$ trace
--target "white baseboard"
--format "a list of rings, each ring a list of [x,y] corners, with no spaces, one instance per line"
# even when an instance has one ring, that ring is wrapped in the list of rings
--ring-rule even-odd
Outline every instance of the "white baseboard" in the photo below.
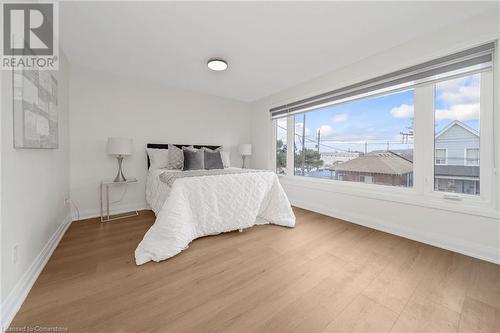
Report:
[[[34,260],[26,272],[22,276],[11,291],[7,296],[1,306],[1,327],[6,330],[21,307],[29,292],[57,246],[71,223],[71,219],[69,214],[62,222],[49,240]]]
[[[332,208],[301,200],[290,199],[292,205],[301,208],[357,224],[413,240],[476,258],[498,264],[500,264],[500,254],[498,249],[442,235],[438,235],[421,231],[398,226],[390,225],[368,215],[342,211]]]
[[[145,202],[138,203],[119,205],[114,205],[110,210],[111,215],[115,214],[119,214],[133,211],[138,210],[143,210],[150,209]],[[95,207],[97,208],[88,209],[80,211],[79,220],[100,217],[101,214],[100,207]],[[73,221],[76,221],[78,219],[77,216],[73,216]]]

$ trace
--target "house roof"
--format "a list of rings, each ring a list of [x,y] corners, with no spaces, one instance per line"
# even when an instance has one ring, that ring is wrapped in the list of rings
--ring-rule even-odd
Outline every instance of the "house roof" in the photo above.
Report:
[[[479,133],[474,129],[463,123],[457,120],[451,122],[439,132],[435,135],[435,137],[436,139],[447,131],[454,126],[459,126],[461,127],[472,134],[478,137],[479,137]]]
[[[345,162],[330,168],[330,170],[348,172],[371,173],[395,175],[401,175],[413,172],[413,163],[409,160],[395,153],[388,151],[390,152],[372,152],[354,159]]]
[[[410,161],[411,162],[413,162],[414,149],[392,149],[388,151],[390,152],[400,156],[401,157]],[[372,151],[375,152],[379,153],[384,152],[388,152],[385,150],[375,150],[377,151]]]

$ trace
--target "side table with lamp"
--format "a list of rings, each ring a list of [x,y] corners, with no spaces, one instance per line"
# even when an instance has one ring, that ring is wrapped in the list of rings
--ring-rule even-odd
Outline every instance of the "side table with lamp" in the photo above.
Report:
[[[120,214],[114,217],[110,215],[110,206],[109,195],[110,187],[116,185],[123,185],[127,186],[131,183],[137,183],[137,178],[125,178],[122,167],[124,157],[132,155],[133,148],[132,139],[127,138],[108,137],[107,150],[108,155],[116,156],[118,163],[118,171],[114,180],[102,180],[100,184],[100,198],[101,218],[101,222],[106,222],[131,217],[138,216],[139,214],[137,210],[130,214]],[[105,204],[106,208],[104,208],[104,200]],[[126,191],[125,189],[124,196]]]

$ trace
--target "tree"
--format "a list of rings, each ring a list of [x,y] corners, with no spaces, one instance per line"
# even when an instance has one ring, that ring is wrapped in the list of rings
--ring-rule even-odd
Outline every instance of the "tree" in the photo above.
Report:
[[[281,173],[281,170],[286,168],[286,163],[287,147],[280,138],[276,144],[276,168],[279,173]]]
[[[318,168],[322,166],[324,162],[321,160],[321,156],[319,152],[318,151],[313,149],[305,148],[303,152],[295,153],[295,167],[301,167],[302,157],[304,153],[304,167],[307,172],[314,168]]]

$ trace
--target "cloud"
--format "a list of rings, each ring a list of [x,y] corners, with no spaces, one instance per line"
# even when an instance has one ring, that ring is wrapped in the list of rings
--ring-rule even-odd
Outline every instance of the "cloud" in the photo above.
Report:
[[[435,110],[435,120],[457,120],[462,121],[475,120],[479,119],[480,113],[480,75],[472,75],[442,82],[436,84],[436,99],[441,102],[440,109]]]
[[[468,76],[446,81],[438,83],[436,86],[436,95],[438,100],[443,103],[448,105],[459,104],[472,104],[479,103],[480,95],[480,84],[478,74],[473,76]]]
[[[475,103],[473,104],[462,104],[454,105],[450,108],[446,109],[439,109],[435,111],[435,120],[458,120],[460,121],[475,120],[479,119],[480,113],[480,103]]]
[[[332,119],[333,122],[343,122],[348,120],[349,118],[348,114],[344,113],[340,114],[338,114],[333,116]]]
[[[329,125],[323,125],[317,130],[320,130],[321,136],[323,138],[332,136],[335,132],[333,128]]]
[[[413,117],[414,111],[414,106],[412,105],[403,104],[399,106],[392,108],[390,112],[393,117],[398,118],[409,118]]]
[[[477,103],[480,98],[480,87],[462,87],[458,90],[454,91],[444,91],[440,92],[438,89],[438,99],[442,102],[450,105],[454,104],[458,104]]]

